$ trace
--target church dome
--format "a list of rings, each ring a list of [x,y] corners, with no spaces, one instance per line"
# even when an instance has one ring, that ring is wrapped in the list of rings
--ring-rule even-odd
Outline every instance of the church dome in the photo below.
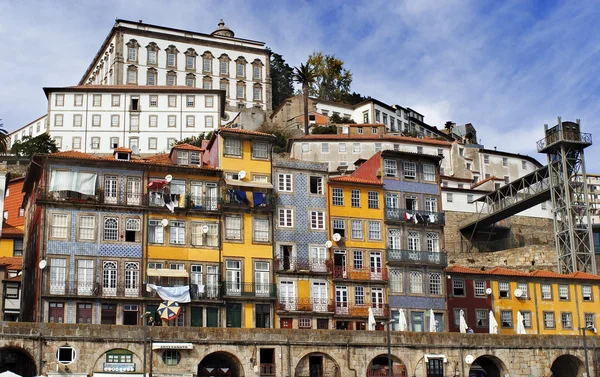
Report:
[[[234,32],[227,27],[226,27],[224,22],[221,18],[219,24],[218,22],[218,27],[215,31],[211,33],[211,35],[215,35],[229,37],[234,37]]]

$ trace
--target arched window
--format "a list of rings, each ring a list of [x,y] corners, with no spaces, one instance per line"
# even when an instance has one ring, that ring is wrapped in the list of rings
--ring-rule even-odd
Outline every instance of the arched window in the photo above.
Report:
[[[114,241],[118,240],[118,219],[113,217],[106,217],[104,220],[104,240],[107,241]]]

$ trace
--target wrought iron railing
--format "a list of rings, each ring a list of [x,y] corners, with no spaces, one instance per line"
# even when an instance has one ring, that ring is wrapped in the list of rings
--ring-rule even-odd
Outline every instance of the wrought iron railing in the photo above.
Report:
[[[370,280],[371,281],[387,281],[388,279],[387,269],[383,268],[358,268],[342,266],[334,266],[333,273],[333,278],[336,279],[361,280],[364,281]]]
[[[126,297],[141,297],[140,295],[141,289],[139,284],[121,283],[111,283],[103,284],[95,282],[63,281],[51,281],[45,285],[44,293],[49,295],[68,296],[79,296],[83,297],[87,296],[100,297],[117,297],[121,298]]]
[[[447,254],[443,252],[417,251],[411,250],[387,249],[388,262],[399,262],[419,264],[425,264],[439,266],[447,266]]]
[[[410,222],[421,225],[427,225],[431,224],[438,225],[445,225],[445,212],[435,212],[416,210],[412,210],[386,207],[384,212],[385,220],[391,221]]]
[[[374,317],[389,317],[389,304],[376,304],[370,303],[358,304],[347,302],[335,302],[335,314],[339,316],[360,317],[368,318],[369,312],[369,308],[371,308],[373,313]]]
[[[268,298],[276,298],[276,284],[252,283],[246,283],[226,281],[223,284],[223,295],[229,297],[245,297]]]
[[[538,141],[537,142],[537,151],[540,152],[552,145],[559,142],[564,141],[572,143],[579,143],[588,145],[592,145],[592,134],[588,133],[582,133],[577,130],[570,130],[560,129],[556,128],[548,130],[546,137]]]
[[[330,273],[331,271],[332,264],[331,260],[311,258],[296,258],[276,257],[274,261],[274,267],[276,272],[303,272],[326,273]]]
[[[276,374],[276,365],[274,364],[267,364],[261,363],[260,366],[259,371],[259,375],[262,376],[275,376]]]
[[[274,195],[270,193],[256,193],[261,195],[254,196],[252,192],[244,192],[246,197],[242,196],[240,192],[231,189],[224,192],[222,199],[223,206],[244,208],[267,209],[272,209],[275,207],[276,199]]]
[[[309,298],[288,298],[279,296],[276,305],[276,310],[281,311],[288,311],[292,312],[296,311],[307,312],[334,312],[334,305],[333,300],[329,299]]]

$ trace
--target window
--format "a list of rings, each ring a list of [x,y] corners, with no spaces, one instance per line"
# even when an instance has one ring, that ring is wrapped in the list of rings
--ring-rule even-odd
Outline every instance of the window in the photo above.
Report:
[[[194,107],[195,105],[195,96],[193,95],[189,95],[187,96],[186,97],[186,107]]]
[[[559,299],[562,300],[568,300],[569,298],[569,287],[566,285],[559,285],[558,289],[559,295]]]
[[[381,240],[381,222],[369,221],[368,224],[369,239],[372,240]]]
[[[79,221],[79,240],[95,240],[95,231],[96,227],[95,222],[96,216],[80,216]]]
[[[69,346],[63,346],[58,348],[56,356],[58,362],[62,365],[68,365],[75,361],[76,357],[76,353],[75,349]]]
[[[241,63],[237,63],[236,68],[236,73],[238,77],[245,77],[245,64]]]
[[[552,294],[551,285],[549,284],[542,284],[541,287],[542,299],[545,300],[551,300],[552,298]]]
[[[437,198],[433,197],[425,197],[425,211],[430,212],[437,212]]]
[[[97,127],[101,126],[101,116],[99,114],[95,114],[93,115],[92,116],[92,126]]]
[[[420,233],[417,231],[410,231],[409,229],[408,234],[408,249],[411,251],[419,251],[420,249]]]
[[[360,207],[360,190],[353,190],[355,189],[351,190],[351,203],[352,207]]]
[[[321,143],[321,152],[324,153],[329,153],[329,143]]]
[[[55,136],[54,139],[55,143],[57,148],[60,149],[62,148],[62,137],[58,136]]]
[[[396,177],[397,175],[397,161],[395,160],[384,160],[384,172],[386,177]]]
[[[563,329],[572,329],[573,325],[572,324],[572,313],[570,312],[562,312],[561,315],[561,325]]]
[[[270,238],[269,225],[269,219],[261,219],[255,218],[253,222],[253,227],[254,241],[259,242],[269,242]]]
[[[302,143],[301,150],[302,153],[308,153],[310,151],[309,144],[307,143]]]
[[[343,206],[344,204],[344,192],[342,188],[333,188],[332,191],[332,205],[339,206]]]
[[[168,107],[176,107],[177,105],[177,97],[173,95],[169,95],[168,98]]]
[[[221,60],[220,63],[220,74],[222,75],[226,75],[228,74],[229,62],[226,60]]]
[[[465,296],[465,293],[464,280],[459,280],[453,279],[452,282],[453,292],[453,296]]]
[[[543,315],[544,324],[544,328],[549,329],[555,328],[554,313],[555,312],[544,312]]]
[[[485,296],[485,293],[486,285],[485,281],[479,280],[475,280],[474,283],[474,288],[475,296],[480,297]]]
[[[507,157],[503,157],[502,160],[502,165],[505,167],[509,166],[508,165],[508,159]]]
[[[253,100],[258,101],[262,100],[261,99],[262,89],[260,86],[254,86],[253,89]]]
[[[402,293],[403,291],[403,275],[401,270],[392,269],[389,273],[389,277],[390,291],[396,293]]]
[[[226,240],[242,240],[242,220],[240,216],[225,216],[225,236]]]
[[[173,71],[169,71],[168,73],[167,71],[166,80],[167,86],[175,86],[177,81],[177,74]]]
[[[406,162],[405,160],[404,165],[404,178],[407,179],[416,179],[416,163],[414,162]]]
[[[212,96],[205,96],[205,107],[210,108],[214,107],[214,97]]]
[[[338,152],[341,153],[346,153],[346,144],[344,143],[339,143],[338,146]]]
[[[311,211],[311,229],[318,230],[324,230],[325,228],[325,219],[324,212],[320,211]]]
[[[353,153],[357,154],[360,153],[360,143],[353,143]]]
[[[186,228],[185,221],[180,221],[173,220],[170,221],[169,236],[169,244],[181,245],[185,244],[185,232]]]
[[[67,239],[68,234],[68,230],[67,226],[68,222],[68,218],[66,214],[52,214],[52,219],[51,230],[52,238],[63,239]]]
[[[410,271],[409,275],[410,285],[410,293],[421,294],[423,293],[423,275],[421,271]]]
[[[442,293],[442,274],[438,272],[433,272],[435,273],[429,273],[429,294],[432,295],[441,295]]]
[[[363,267],[363,251],[359,250],[355,250],[354,252],[353,250],[353,265],[354,269],[362,269]]]
[[[378,209],[379,207],[379,203],[378,192],[370,191],[368,191],[368,208],[371,209]]]
[[[292,174],[283,173],[279,173],[278,176],[278,191],[287,192],[292,192],[293,190],[292,178]]]
[[[423,179],[426,181],[435,181],[435,166],[432,164],[424,164],[422,165],[423,169]]]
[[[224,154],[226,155],[237,156],[241,156],[242,154],[242,144],[241,140],[231,139],[225,139],[225,147]]]
[[[193,115],[188,115],[186,118],[186,127],[190,128],[194,128],[195,126],[195,116]]]
[[[60,107],[60,106],[64,106],[64,94],[56,94],[55,101],[55,106]]]
[[[214,126],[214,120],[212,115],[208,115],[206,116],[205,117],[205,128],[213,128]]]
[[[118,239],[118,218],[114,217],[107,217],[105,218],[104,219],[104,234],[103,239],[106,241],[117,241]]]
[[[278,215],[279,221],[279,227],[290,228],[294,227],[293,222],[294,217],[293,214],[293,209],[290,209],[280,208],[278,212],[280,214]]]
[[[150,86],[154,86],[157,85],[157,75],[158,75],[156,70],[152,68],[151,68],[147,70],[146,81],[146,85]]]
[[[523,317],[523,326],[526,328],[531,328],[532,326],[531,316],[531,312],[529,311],[521,311],[521,313]]]
[[[158,116],[156,115],[150,115],[149,117],[149,121],[148,126],[151,128],[156,128],[158,125]]]
[[[252,157],[254,158],[267,159],[268,157],[269,147],[268,143],[260,142],[253,142],[252,145]]]
[[[363,237],[362,220],[351,220],[351,237],[354,239],[362,239]]]
[[[453,194],[451,193],[446,193],[446,200],[448,203],[452,203],[453,201]]]
[[[587,327],[595,327],[595,313],[584,313],[584,319],[586,328]]]
[[[114,107],[119,107],[120,105],[120,95],[112,95],[111,98],[111,105]]]
[[[172,148],[175,144],[177,140],[174,138],[168,138],[167,141],[168,148]]]
[[[151,150],[156,150],[157,148],[157,138],[155,137],[150,137],[148,140],[148,149]]]
[[[504,181],[505,186],[506,185],[510,183],[510,178],[509,176],[505,176],[503,177]]]
[[[119,127],[119,115],[111,115],[111,127]]]
[[[454,325],[455,327],[459,327],[460,325],[460,313],[462,310],[464,314],[465,322],[467,319],[467,314],[466,310],[457,308],[454,308]],[[487,312],[486,310],[486,314],[487,316]]]
[[[92,137],[91,142],[91,148],[94,149],[99,149],[100,147],[100,137]]]
[[[62,127],[63,125],[63,115],[61,114],[55,114],[54,123],[55,127]]]
[[[134,66],[129,66],[127,69],[127,84],[137,84],[137,68]]]
[[[181,356],[179,351],[175,350],[166,350],[163,352],[162,359],[164,364],[169,366],[173,366],[178,365],[181,359]]]
[[[81,94],[76,94],[74,97],[74,106],[83,106],[83,95]]]
[[[382,150],[382,144],[380,143],[375,143],[375,152],[378,152]]]
[[[333,233],[337,233],[340,234],[341,237],[345,237],[345,229],[346,221],[342,219],[333,219],[332,223]]]
[[[582,288],[582,300],[585,301],[593,301],[592,290],[592,286],[588,285],[583,285]]]
[[[236,88],[236,97],[239,99],[245,99],[245,83],[243,82],[238,82]]]
[[[526,161],[522,161],[522,170],[527,170],[527,163]]]
[[[18,256],[22,256],[23,252],[23,239],[14,239],[13,244],[13,256],[17,257]]]
[[[427,250],[428,252],[432,252],[439,253],[439,234],[434,232],[429,232],[426,234],[427,244]]]
[[[521,290],[522,294],[520,298],[523,299],[529,298],[528,297],[528,284],[526,283],[517,283],[517,289]]]
[[[310,193],[313,194],[322,195],[323,193],[323,177],[315,176],[310,176]]]
[[[93,97],[93,107],[99,107],[101,106],[101,102],[102,96],[97,94],[94,94]]]
[[[472,194],[467,194],[467,203],[472,204],[474,200],[474,195]]]
[[[488,326],[488,319],[489,317],[488,310],[484,309],[482,310],[477,308],[475,312],[476,316],[476,327],[481,328],[487,328]]]
[[[512,311],[504,311],[504,310],[500,312],[501,327],[504,328],[512,328]]]
[[[506,298],[510,297],[510,286],[509,282],[500,282],[498,283],[499,289],[499,297],[502,298]]]

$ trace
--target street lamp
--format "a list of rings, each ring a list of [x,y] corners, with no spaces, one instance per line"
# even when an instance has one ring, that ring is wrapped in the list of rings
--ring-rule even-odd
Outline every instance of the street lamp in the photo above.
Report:
[[[582,331],[583,337],[584,352],[585,360],[586,373],[586,377],[590,377],[589,365],[588,356],[587,344],[586,335],[586,331],[591,331],[589,332],[597,333],[597,331],[595,327],[591,325],[587,325],[587,326],[579,328],[580,331]]]
[[[387,341],[388,365],[389,377],[393,377],[392,361],[391,354],[391,327],[395,320],[393,319],[389,319],[387,329]]]
[[[147,351],[147,324],[148,320],[147,317],[153,313],[150,312],[145,312],[141,317],[144,323],[143,324],[143,377],[146,377],[146,373],[147,361],[146,357]]]

